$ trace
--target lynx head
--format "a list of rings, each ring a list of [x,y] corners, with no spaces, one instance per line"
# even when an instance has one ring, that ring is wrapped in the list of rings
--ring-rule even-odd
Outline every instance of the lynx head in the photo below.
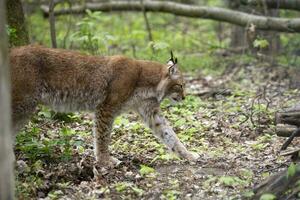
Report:
[[[165,98],[169,98],[172,102],[176,103],[182,100],[184,100],[185,97],[184,86],[185,85],[182,74],[178,69],[177,58],[174,58],[172,51],[171,52],[171,57],[167,63],[162,78],[157,87],[158,99],[158,101],[162,101]]]

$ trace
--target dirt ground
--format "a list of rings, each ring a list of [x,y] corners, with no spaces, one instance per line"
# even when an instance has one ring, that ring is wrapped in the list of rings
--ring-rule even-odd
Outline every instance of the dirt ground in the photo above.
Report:
[[[204,76],[200,73],[186,74],[187,85],[189,96],[181,105],[171,106],[167,102],[162,105],[164,113],[171,123],[179,137],[189,149],[198,153],[201,157],[197,163],[189,163],[170,154],[164,148],[138,120],[136,114],[130,113],[116,119],[112,136],[111,150],[113,155],[123,162],[114,169],[94,167],[93,145],[91,132],[92,128],[92,116],[88,113],[79,113],[69,116],[65,119],[57,119],[57,115],[41,107],[38,114],[17,138],[16,151],[17,194],[19,199],[197,199],[247,199],[253,195],[252,188],[270,175],[288,167],[290,163],[289,157],[283,157],[279,155],[279,150],[286,138],[281,138],[275,135],[274,112],[299,102],[300,96],[300,90],[294,87],[297,80],[292,78],[290,70],[279,67],[258,66],[254,64],[248,64],[226,70],[222,76],[214,77]],[[296,138],[289,148],[299,145],[299,139]]]

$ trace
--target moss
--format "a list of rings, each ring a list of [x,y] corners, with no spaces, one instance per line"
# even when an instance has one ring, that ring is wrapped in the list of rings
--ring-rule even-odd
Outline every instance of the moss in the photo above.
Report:
[[[10,46],[20,46],[24,45],[29,44],[29,37],[28,32],[26,27],[24,14],[21,1],[19,0],[10,0],[6,2],[7,10],[7,22],[10,29],[13,30],[13,34],[9,34],[9,42]]]

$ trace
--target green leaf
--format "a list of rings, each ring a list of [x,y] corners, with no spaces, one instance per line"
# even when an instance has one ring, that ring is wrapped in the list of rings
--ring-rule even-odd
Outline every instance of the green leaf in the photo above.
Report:
[[[116,183],[115,187],[118,192],[122,192],[127,189],[130,185],[129,183],[125,182],[119,182],[121,183]]]
[[[235,181],[234,177],[228,176],[222,176],[224,177],[220,177],[219,180],[220,182],[227,186],[232,186],[236,184],[236,179]]]
[[[141,169],[139,171],[142,176],[150,174],[155,172],[155,169],[147,166],[145,165],[141,165]]]
[[[52,113],[50,109],[43,107],[41,111],[39,113],[38,111],[38,116],[42,116],[49,119],[52,117]]]
[[[294,163],[290,163],[292,164],[288,167],[287,173],[287,177],[289,178],[294,176],[296,172],[296,165]]]
[[[250,198],[254,196],[254,192],[251,190],[252,191],[247,191],[243,193],[243,197]]]
[[[243,180],[238,177],[234,176],[223,176],[219,178],[219,182],[223,183],[226,186],[234,186],[243,185],[243,186],[248,184],[247,181]]]
[[[75,134],[76,133],[75,130],[71,129],[67,127],[63,127],[60,132],[60,135],[65,136],[70,136]]]
[[[143,195],[144,191],[144,190],[139,188],[135,186],[133,186],[131,187],[134,192],[139,196]]]
[[[253,45],[254,47],[263,49],[268,47],[269,46],[269,42],[265,39],[256,39],[253,43]]]
[[[272,194],[268,193],[261,195],[260,199],[258,200],[275,200],[276,198],[276,196]]]

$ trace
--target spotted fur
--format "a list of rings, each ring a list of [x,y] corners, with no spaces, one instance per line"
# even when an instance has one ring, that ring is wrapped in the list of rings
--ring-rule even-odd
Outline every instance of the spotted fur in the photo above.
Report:
[[[121,113],[130,110],[136,111],[148,126],[152,129],[155,136],[160,140],[172,151],[181,157],[190,160],[195,160],[196,156],[190,153],[179,140],[167,121],[162,115],[159,107],[161,101],[165,98],[169,98],[173,101],[181,101],[184,97],[184,82],[181,74],[178,69],[176,62],[172,58],[166,65],[156,62],[132,59],[121,56],[102,57],[85,55],[74,51],[46,48],[39,46],[25,46],[17,48],[11,50],[10,54],[12,89],[12,109],[13,123],[16,132],[27,122],[31,114],[33,114],[37,105],[41,103],[49,106],[58,111],[90,111],[95,113],[94,134],[95,151],[96,159],[99,164],[116,164],[118,161],[110,156],[108,149],[112,125],[115,117]]]

